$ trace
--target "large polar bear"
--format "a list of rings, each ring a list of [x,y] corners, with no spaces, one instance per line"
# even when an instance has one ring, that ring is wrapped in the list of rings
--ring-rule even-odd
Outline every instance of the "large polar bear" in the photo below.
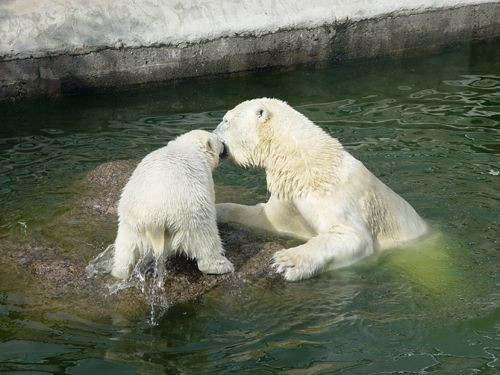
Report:
[[[229,158],[238,165],[264,167],[270,198],[267,203],[248,206],[231,203],[217,204],[218,221],[241,224],[250,227],[291,235],[308,241],[302,245],[276,252],[274,256],[274,266],[288,280],[292,281],[308,278],[322,271],[348,265],[378,249],[387,248],[417,238],[426,232],[426,224],[408,203],[373,175],[363,164],[348,153],[339,142],[286,103],[276,99],[261,98],[243,102],[227,113],[215,131],[226,147]]]
[[[218,231],[216,221],[215,198],[212,171],[218,164],[220,155],[223,151],[223,145],[214,134],[200,130],[195,130],[180,136],[164,147],[150,153],[139,163],[123,190],[118,207],[119,224],[115,245],[115,251],[111,274],[117,278],[127,279],[138,258],[150,252],[158,260],[162,260],[174,252],[181,251],[191,258],[196,259],[200,271],[212,274],[221,274],[233,271],[233,264],[225,257]]]

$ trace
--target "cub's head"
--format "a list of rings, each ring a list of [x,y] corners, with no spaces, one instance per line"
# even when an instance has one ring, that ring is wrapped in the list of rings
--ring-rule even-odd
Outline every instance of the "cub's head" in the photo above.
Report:
[[[186,142],[190,144],[193,144],[203,151],[203,152],[208,158],[210,164],[213,170],[218,165],[220,156],[224,153],[224,145],[214,133],[209,132],[202,130],[193,130],[182,135],[177,138],[175,142],[181,143]]]
[[[224,144],[227,155],[231,160],[237,164],[245,166],[256,166],[260,165],[261,154],[258,150],[263,148],[270,140],[270,136],[273,130],[269,124],[273,116],[272,112],[273,108],[280,104],[287,106],[287,104],[276,99],[261,98],[246,101],[241,103],[231,110],[226,113],[223,119],[214,132]]]

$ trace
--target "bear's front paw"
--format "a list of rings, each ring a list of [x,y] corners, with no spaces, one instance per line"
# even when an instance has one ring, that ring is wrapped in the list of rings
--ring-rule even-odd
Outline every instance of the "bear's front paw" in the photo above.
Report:
[[[234,272],[234,267],[232,263],[228,259],[224,257],[217,258],[208,260],[202,260],[197,262],[199,270],[204,273],[209,274],[223,274],[227,273]]]
[[[297,281],[309,278],[316,273],[316,268],[311,260],[304,252],[304,250],[299,248],[291,248],[278,251],[273,255],[273,263],[272,265],[275,269],[277,273],[281,273],[287,281]]]

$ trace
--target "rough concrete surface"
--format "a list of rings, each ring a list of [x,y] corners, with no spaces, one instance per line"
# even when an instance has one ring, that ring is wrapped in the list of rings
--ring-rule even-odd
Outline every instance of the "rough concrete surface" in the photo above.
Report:
[[[124,160],[105,163],[88,173],[80,184],[82,199],[76,205],[75,209],[34,230],[30,231],[15,238],[9,237],[0,238],[1,262],[3,269],[10,269],[12,273],[30,278],[29,285],[34,289],[33,294],[44,303],[56,300],[63,306],[69,302],[69,309],[85,309],[88,315],[104,316],[115,310],[129,316],[140,315],[148,309],[144,294],[133,288],[119,292],[115,295],[109,296],[107,285],[116,282],[111,276],[98,276],[87,279],[85,269],[89,261],[113,241],[116,230],[116,207],[122,189],[138,162]],[[271,267],[271,255],[282,247],[279,243],[268,241],[259,236],[223,225],[219,229],[226,251],[226,255],[235,265],[235,273],[220,275],[205,275],[198,270],[195,262],[180,256],[170,259],[167,263],[167,275],[165,283],[165,296],[170,306],[194,300],[215,287],[222,285],[235,287],[242,283],[266,279],[280,279]]]
[[[105,4],[96,0],[81,2],[74,0],[45,0],[34,2],[26,0],[13,0],[0,3],[0,100],[39,95],[57,95],[99,88],[110,88],[190,77],[204,76],[327,61],[337,61],[391,55],[404,55],[431,50],[456,43],[500,37],[500,2],[439,0],[404,1],[400,2],[356,0],[350,2],[313,0],[304,5],[303,1],[293,0],[274,2],[265,0],[220,2],[213,0],[179,2],[166,0],[150,3],[126,0]]]

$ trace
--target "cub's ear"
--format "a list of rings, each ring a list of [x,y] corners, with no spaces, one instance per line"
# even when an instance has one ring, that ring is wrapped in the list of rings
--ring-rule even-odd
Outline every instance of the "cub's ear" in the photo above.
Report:
[[[256,115],[258,119],[259,122],[263,123],[267,121],[270,117],[270,114],[266,107],[261,106],[260,105],[256,111]]]
[[[216,154],[220,154],[220,153],[219,149],[221,148],[219,144],[220,142],[220,141],[212,139],[213,138],[208,138],[206,142],[205,146],[208,152]]]

